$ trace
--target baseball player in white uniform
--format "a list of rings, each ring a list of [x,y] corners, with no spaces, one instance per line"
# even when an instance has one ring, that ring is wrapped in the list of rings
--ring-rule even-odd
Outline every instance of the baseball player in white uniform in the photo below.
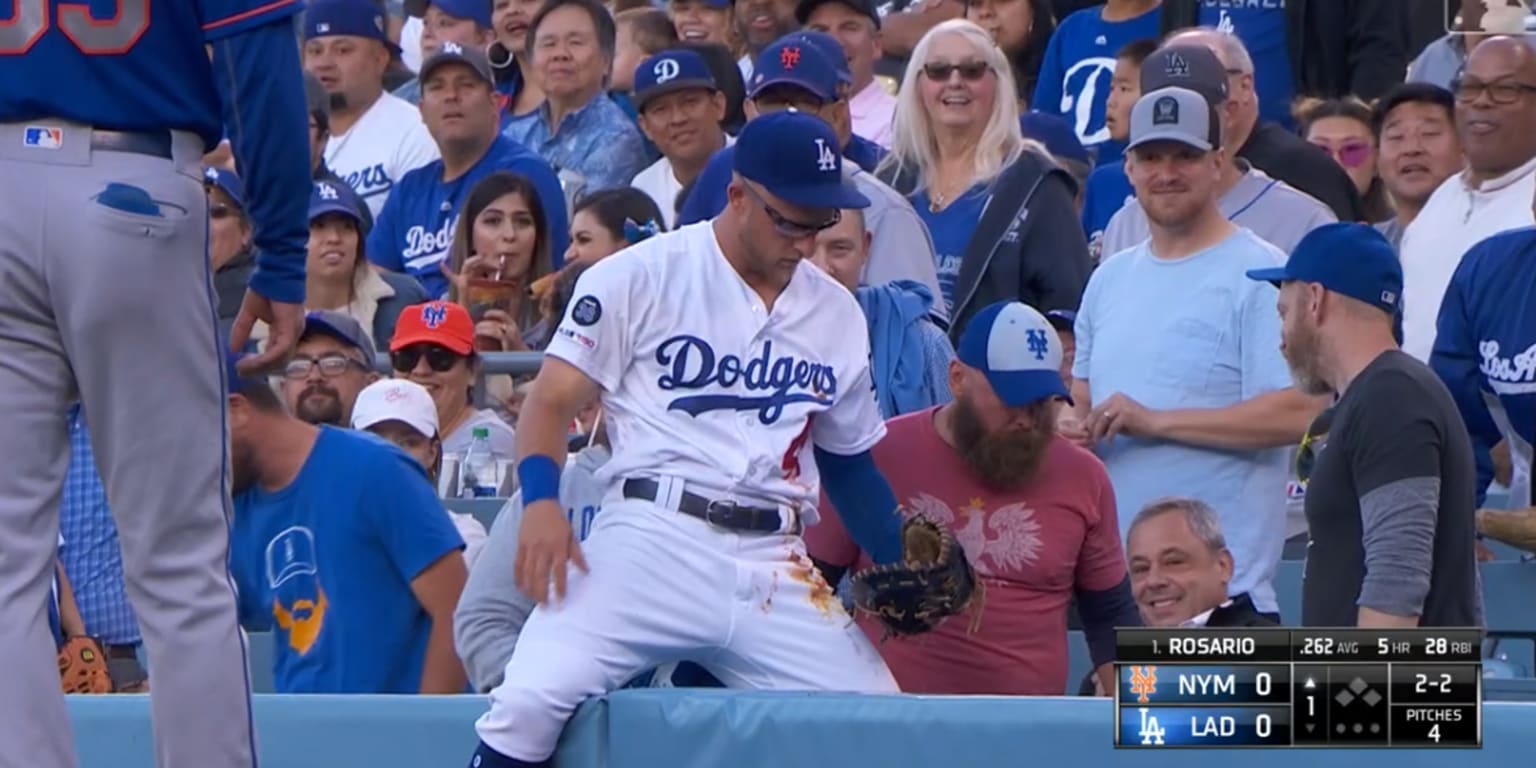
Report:
[[[885,434],[869,371],[869,346],[859,305],[847,291],[808,262],[816,233],[836,223],[839,210],[869,203],[843,175],[836,137],[822,120],[789,110],[755,119],[740,133],[726,209],[715,219],[659,235],[595,264],[583,275],[522,410],[518,431],[519,475],[525,503],[517,560],[518,586],[541,603],[526,623],[500,685],[490,691],[491,710],[479,720],[475,768],[547,765],[567,718],[584,699],[613,690],[646,668],[673,661],[694,660],[731,688],[891,692],[898,688],[882,660],[813,566],[799,533],[814,522],[820,486],[884,564],[901,558],[895,498],[867,453]],[[557,495],[568,423],[594,397],[601,397],[614,454],[598,473],[608,488],[587,540],[578,542]]]

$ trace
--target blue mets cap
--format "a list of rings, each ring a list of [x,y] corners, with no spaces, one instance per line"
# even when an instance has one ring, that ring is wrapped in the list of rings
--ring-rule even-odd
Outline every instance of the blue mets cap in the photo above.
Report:
[[[404,0],[403,7],[407,16],[420,18],[425,16],[428,6],[437,6],[442,13],[454,18],[474,20],[481,27],[489,29],[492,25],[492,0]]]
[[[1278,284],[1294,281],[1319,284],[1328,290],[1374,306],[1391,315],[1399,314],[1404,280],[1401,264],[1391,245],[1379,231],[1369,225],[1341,222],[1315,228],[1298,242],[1286,264],[1280,267],[1247,271],[1248,278]]]
[[[759,184],[780,199],[797,206],[822,209],[858,209],[866,207],[871,203],[843,173],[838,140],[830,126],[819,117],[787,110],[763,115],[748,122],[740,133],[734,148],[734,170],[744,178]]]
[[[372,340],[357,319],[343,312],[332,310],[320,310],[307,312],[301,339],[317,333],[329,336],[363,352],[371,360],[375,350]]]
[[[236,173],[220,167],[211,166],[204,169],[204,176],[205,184],[216,188],[223,192],[237,208],[243,211],[245,207],[243,199],[244,195],[243,183]]]
[[[810,44],[822,52],[832,64],[838,79],[841,83],[851,85],[852,81],[851,71],[849,67],[846,53],[837,39],[826,33],[813,30],[802,30],[794,35],[801,40]]]
[[[795,32],[772,43],[759,54],[748,87],[748,98],[755,98],[764,90],[775,85],[791,85],[807,91],[824,103],[836,102],[839,79],[835,64],[820,47],[800,38],[801,33]]]
[[[362,219],[355,195],[349,187],[329,180],[314,181],[308,209],[308,218],[311,222],[327,214],[335,213],[347,216],[361,229]]]
[[[1081,142],[1071,122],[1063,116],[1030,110],[1021,115],[1020,122],[1023,135],[1042,144],[1051,155],[1057,158],[1071,160],[1092,165],[1088,151]]]
[[[370,0],[313,0],[307,7],[304,17],[304,40],[333,36],[346,36],[373,39],[383,44],[393,53],[400,53],[400,47],[388,38],[385,16],[379,6]]]
[[[981,372],[1002,402],[1009,407],[1022,407],[1050,398],[1062,398],[1071,403],[1071,398],[1060,371],[1063,355],[1063,346],[1058,334],[1047,318],[1032,307],[1016,301],[1003,301],[986,306],[970,320],[959,341],[957,357],[963,364]]]
[[[717,90],[717,86],[709,66],[699,53],[687,48],[661,51],[643,61],[635,73],[633,91],[636,110],[643,110],[649,101],[666,94],[687,89],[698,89]]]
[[[1056,309],[1045,312],[1045,316],[1052,326],[1059,331],[1066,332],[1073,332],[1075,327],[1076,311],[1067,309]]]

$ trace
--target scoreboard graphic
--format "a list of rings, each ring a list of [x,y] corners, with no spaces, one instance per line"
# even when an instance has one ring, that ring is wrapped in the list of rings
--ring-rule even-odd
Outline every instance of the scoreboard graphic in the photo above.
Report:
[[[1136,749],[1270,747],[1481,748],[1482,631],[1478,629],[1429,629],[1395,630],[1254,628],[1242,629],[1137,629],[1118,630],[1115,741],[1116,748]]]

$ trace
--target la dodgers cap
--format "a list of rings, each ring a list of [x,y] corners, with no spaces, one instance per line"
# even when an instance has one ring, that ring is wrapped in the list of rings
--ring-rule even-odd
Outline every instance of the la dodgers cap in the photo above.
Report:
[[[370,0],[314,0],[307,5],[304,17],[304,40],[330,36],[348,36],[372,39],[384,44],[393,54],[399,54],[402,49],[388,38],[385,16],[379,6]]]
[[[432,301],[406,307],[401,313],[389,347],[392,352],[420,343],[428,343],[442,346],[461,356],[469,356],[474,350],[474,324],[466,308],[459,304],[445,301]]]
[[[459,63],[468,67],[487,84],[494,86],[494,74],[486,52],[475,46],[465,46],[455,42],[444,42],[434,54],[423,63],[419,70],[418,81],[424,83],[436,69],[448,64]]]
[[[1400,312],[1404,279],[1400,260],[1391,245],[1381,233],[1369,225],[1341,222],[1316,227],[1299,241],[1284,266],[1266,269],[1251,270],[1246,273],[1249,278],[1278,285],[1288,281],[1318,283],[1328,290],[1371,305],[1393,316]]]
[[[1191,44],[1176,44],[1159,48],[1144,61],[1139,74],[1140,89],[1143,94],[1169,87],[1185,88],[1200,94],[1212,105],[1224,104],[1228,96],[1228,77],[1225,67],[1214,52],[1203,46]]]
[[[673,49],[660,52],[645,59],[635,73],[634,82],[634,101],[636,109],[643,111],[648,102],[663,95],[683,90],[694,89],[718,90],[712,71],[701,55],[695,51],[687,49]]]
[[[1201,94],[1185,88],[1167,87],[1143,95],[1133,106],[1130,117],[1128,150],[1155,141],[1174,141],[1207,152],[1220,148],[1220,122],[1215,110]]]
[[[423,18],[428,7],[435,5],[444,13],[454,18],[474,20],[479,26],[489,29],[492,25],[492,0],[404,0],[403,6],[406,16]]]
[[[243,183],[238,175],[234,172],[221,167],[211,166],[204,169],[204,177],[205,183],[218,189],[224,193],[236,207],[243,211],[245,208]]]
[[[355,193],[345,184],[323,179],[313,183],[307,218],[312,222],[324,215],[334,213],[345,215],[354,221],[361,230],[362,218]]]
[[[301,339],[317,333],[330,336],[363,352],[366,358],[371,361],[375,352],[373,341],[357,320],[348,314],[333,310],[316,310],[307,313]]]
[[[1060,370],[1064,351],[1058,333],[1046,317],[1032,307],[1017,301],[1001,301],[985,307],[974,316],[961,335],[957,349],[957,358],[968,367],[981,371],[1002,402],[1009,407],[1021,407],[1049,398],[1059,397],[1072,401]]]
[[[820,6],[833,3],[839,3],[867,17],[874,23],[876,30],[881,29],[881,18],[874,0],[801,0],[796,7],[795,14],[796,19],[802,26],[808,23],[808,19]]]
[[[797,39],[798,32],[779,39],[763,50],[757,58],[748,88],[748,98],[755,98],[764,90],[775,85],[790,85],[806,90],[824,103],[837,101],[837,88],[839,80],[836,67],[821,48],[805,40]]]
[[[842,172],[842,160],[836,135],[828,124],[819,117],[787,110],[760,116],[748,122],[738,136],[734,151],[734,170],[744,178],[760,184],[775,196],[791,204],[807,208],[835,209],[853,209],[869,207],[870,202]]]
[[[425,437],[438,436],[439,426],[435,404],[427,390],[417,383],[403,379],[381,379],[368,385],[358,393],[352,411],[351,428],[358,430],[364,430],[388,421],[399,421],[409,426]]]

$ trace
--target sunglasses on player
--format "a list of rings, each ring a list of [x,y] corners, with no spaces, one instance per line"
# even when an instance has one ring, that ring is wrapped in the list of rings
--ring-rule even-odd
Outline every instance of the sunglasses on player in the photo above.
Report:
[[[450,370],[464,357],[440,345],[423,343],[408,346],[390,353],[392,367],[396,372],[406,373],[415,369],[420,361],[424,357],[432,371],[442,373]]]
[[[796,240],[815,235],[838,224],[842,218],[840,210],[833,209],[830,217],[819,222],[799,222],[786,217],[772,206],[749,184],[742,184],[748,193],[765,212],[779,234],[787,238]]]
[[[970,61],[957,64],[953,64],[946,62],[934,62],[923,64],[922,71],[925,77],[934,82],[947,82],[950,78],[952,73],[959,72],[963,81],[975,82],[981,79],[992,69],[988,63],[977,61]]]

